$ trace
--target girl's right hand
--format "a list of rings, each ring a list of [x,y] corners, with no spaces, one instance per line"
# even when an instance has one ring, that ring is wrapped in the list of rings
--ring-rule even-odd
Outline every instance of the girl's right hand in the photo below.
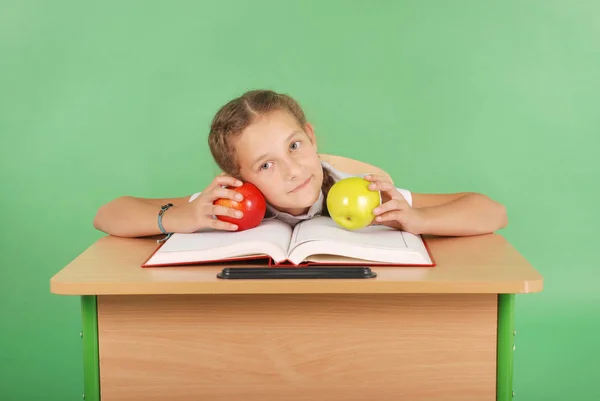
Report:
[[[243,196],[237,192],[223,187],[224,186],[237,187],[242,185],[242,182],[228,175],[222,174],[217,176],[205,190],[201,192],[199,196],[191,202],[182,207],[186,209],[187,221],[193,222],[192,232],[202,229],[211,228],[221,230],[233,231],[237,229],[237,225],[222,221],[212,217],[217,215],[228,216],[238,218],[242,217],[242,212],[235,209],[213,204],[214,201],[220,198],[227,198],[239,202],[243,200]]]

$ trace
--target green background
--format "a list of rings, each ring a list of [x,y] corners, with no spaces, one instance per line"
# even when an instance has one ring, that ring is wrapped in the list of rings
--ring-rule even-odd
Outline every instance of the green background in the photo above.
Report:
[[[0,143],[1,168],[0,313],[0,400],[80,400],[83,393],[79,298],[50,294],[49,279],[103,234],[93,229],[92,220],[99,206],[118,196],[176,197],[202,190],[217,171],[208,151],[206,137],[211,117],[224,102],[252,88],[269,88],[291,94],[302,104],[320,139],[320,151],[356,158],[385,168],[401,187],[424,192],[480,191],[507,205],[510,226],[500,232],[545,276],[544,292],[517,296],[515,379],[516,400],[600,399],[600,311],[597,214],[600,168],[596,159],[600,140],[600,1],[370,1],[229,1],[193,2],[105,1],[0,1]]]

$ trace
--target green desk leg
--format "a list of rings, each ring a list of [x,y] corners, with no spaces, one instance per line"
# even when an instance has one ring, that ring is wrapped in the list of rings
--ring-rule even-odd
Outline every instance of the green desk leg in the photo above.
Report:
[[[515,294],[498,294],[498,313],[497,336],[497,401],[508,401],[512,399],[513,395],[513,379],[514,325]]]
[[[83,346],[84,382],[84,400],[89,401],[100,401],[99,364],[98,331],[97,306],[97,300],[96,296],[90,296],[86,295],[81,297],[82,324],[83,328],[82,332]]]

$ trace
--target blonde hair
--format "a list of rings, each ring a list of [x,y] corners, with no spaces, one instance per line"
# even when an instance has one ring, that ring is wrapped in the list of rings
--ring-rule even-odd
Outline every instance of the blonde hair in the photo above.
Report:
[[[218,110],[212,121],[208,138],[208,142],[211,153],[215,161],[222,171],[237,178],[241,178],[234,147],[234,140],[250,125],[258,118],[273,111],[282,110],[291,114],[300,126],[304,129],[307,121],[304,112],[298,103],[290,96],[270,90],[252,90],[228,102]],[[326,196],[334,180],[324,168],[322,191]],[[327,214],[325,201],[322,210]]]

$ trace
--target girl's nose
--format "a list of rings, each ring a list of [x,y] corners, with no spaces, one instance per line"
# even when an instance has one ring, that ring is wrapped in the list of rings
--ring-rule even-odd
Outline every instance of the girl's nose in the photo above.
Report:
[[[285,162],[286,168],[286,175],[288,179],[293,179],[298,177],[302,175],[301,174],[302,169],[301,164],[296,161],[297,160],[290,159]]]

